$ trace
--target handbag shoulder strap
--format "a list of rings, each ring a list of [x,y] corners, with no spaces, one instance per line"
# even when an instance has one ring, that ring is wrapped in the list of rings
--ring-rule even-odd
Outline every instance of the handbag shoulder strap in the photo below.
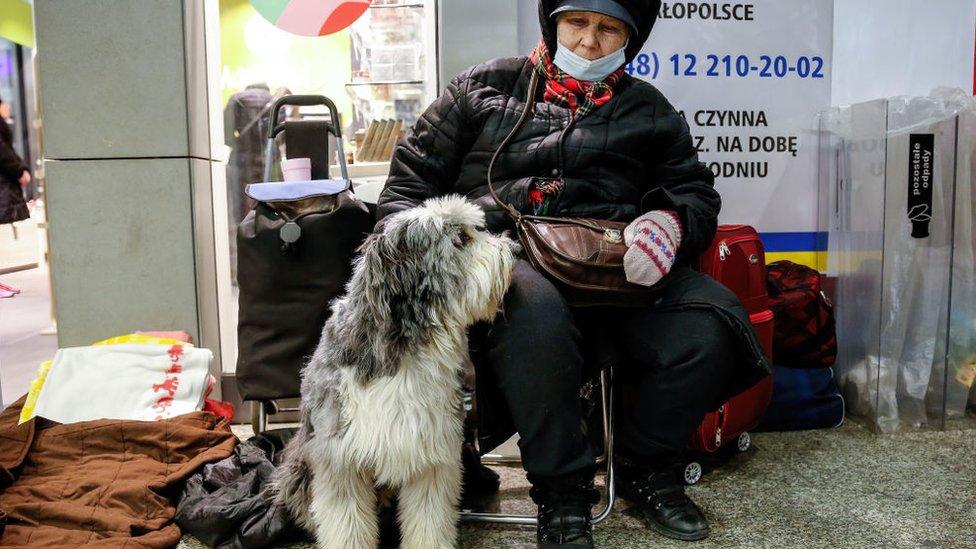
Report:
[[[537,90],[539,75],[538,71],[533,67],[530,79],[526,101],[526,106],[515,125],[496,150],[493,155],[490,161],[487,172],[487,182],[490,193],[495,202],[507,212],[510,217],[517,222],[521,216],[520,212],[511,205],[501,200],[493,186],[492,179],[492,173],[494,165],[501,152],[524,125],[534,110],[536,90]]]

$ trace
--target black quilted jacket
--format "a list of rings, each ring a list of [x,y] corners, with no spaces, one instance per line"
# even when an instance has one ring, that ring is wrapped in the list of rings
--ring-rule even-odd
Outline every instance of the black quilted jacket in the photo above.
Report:
[[[502,198],[524,212],[531,214],[526,195],[533,178],[561,178],[565,184],[549,211],[554,215],[628,221],[651,209],[673,209],[679,212],[686,232],[678,258],[685,263],[712,243],[721,201],[713,186],[713,174],[698,160],[686,122],[653,85],[625,75],[610,101],[582,119],[574,122],[567,108],[543,102],[540,82],[533,116],[503,150],[494,168],[493,181]],[[379,218],[417,205],[426,198],[457,192],[486,209],[489,229],[498,230],[512,227],[510,221],[491,198],[486,183],[487,167],[492,155],[515,124],[520,113],[526,108],[528,85],[532,67],[526,57],[497,59],[475,66],[456,77],[396,148],[389,179],[379,199]],[[636,45],[632,39],[628,54],[635,55],[643,39]],[[545,25],[547,37],[555,31]]]

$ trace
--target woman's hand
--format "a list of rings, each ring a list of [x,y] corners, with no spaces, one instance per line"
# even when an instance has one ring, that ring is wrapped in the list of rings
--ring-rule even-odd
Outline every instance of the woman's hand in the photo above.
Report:
[[[31,180],[31,176],[28,170],[24,170],[22,174],[19,179],[19,183],[23,188],[30,184]]]
[[[680,219],[676,212],[667,210],[653,210],[635,219],[624,231],[624,239],[628,249],[624,258],[624,267],[627,280],[632,283],[648,286],[652,286],[665,277],[673,267],[683,234]]]

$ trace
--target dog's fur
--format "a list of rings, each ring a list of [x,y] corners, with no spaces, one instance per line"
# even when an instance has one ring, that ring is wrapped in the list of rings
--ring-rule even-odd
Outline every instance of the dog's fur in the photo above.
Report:
[[[378,543],[377,488],[399,490],[398,518],[404,547],[411,549],[454,548],[461,478],[462,410],[460,384],[461,366],[468,351],[466,329],[476,321],[493,319],[511,280],[517,245],[507,237],[484,232],[484,212],[459,197],[430,199],[421,206],[387,217],[382,232],[369,235],[362,247],[344,296],[334,301],[318,347],[302,373],[301,427],[288,446],[276,479],[277,502],[286,506],[300,525],[316,535],[319,548],[373,549]]]

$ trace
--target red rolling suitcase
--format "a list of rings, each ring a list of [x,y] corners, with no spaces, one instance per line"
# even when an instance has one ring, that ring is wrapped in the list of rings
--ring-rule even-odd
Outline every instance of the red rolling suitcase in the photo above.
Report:
[[[697,268],[730,288],[740,299],[750,316],[751,321],[767,354],[771,357],[773,333],[773,314],[769,306],[766,282],[765,258],[763,244],[754,228],[744,225],[725,225],[719,227],[713,244],[698,260]],[[731,398],[717,410],[707,414],[692,439],[690,446],[693,451],[712,453],[735,441],[739,451],[746,451],[751,443],[748,432],[756,427],[769,404],[772,394],[772,376],[767,376],[756,385]]]

